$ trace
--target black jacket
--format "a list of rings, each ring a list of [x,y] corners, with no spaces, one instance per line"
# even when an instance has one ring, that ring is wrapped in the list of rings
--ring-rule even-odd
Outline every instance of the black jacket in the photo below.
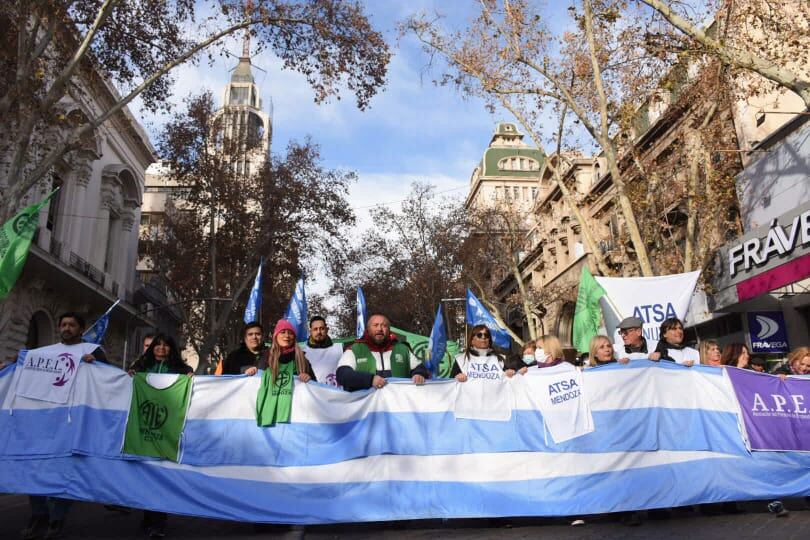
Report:
[[[269,350],[263,346],[257,353],[251,352],[244,343],[239,348],[229,353],[224,361],[222,375],[238,375],[243,373],[246,368],[253,366],[257,366],[263,357],[266,357]]]

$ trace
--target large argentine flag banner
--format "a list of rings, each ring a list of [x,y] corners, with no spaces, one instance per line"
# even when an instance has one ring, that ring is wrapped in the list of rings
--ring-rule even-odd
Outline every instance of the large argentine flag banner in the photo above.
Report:
[[[660,324],[667,318],[676,317],[685,322],[689,306],[700,271],[652,277],[639,277],[623,278],[595,276],[596,280],[605,291],[608,298],[600,299],[609,335],[613,335],[619,321],[627,317],[636,316],[644,321],[643,331],[645,338],[659,341]]]
[[[315,383],[295,384],[291,423],[268,428],[256,427],[255,405],[260,376],[196,377],[182,438],[179,463],[120,454],[131,396],[132,379],[112,366],[89,364],[77,372],[72,401],[64,405],[14,395],[20,365],[0,370],[0,492],[50,495],[175,513],[235,520],[308,524],[448,517],[533,516],[577,515],[714,502],[810,495],[810,454],[797,452],[747,452],[740,433],[737,402],[722,369],[636,361],[626,366],[614,365],[586,370],[581,377],[593,419],[593,431],[558,444],[544,432],[542,416],[531,400],[544,377],[518,376],[508,380],[514,394],[513,412],[508,421],[456,420],[452,409],[465,384],[450,379],[416,386],[407,381],[395,381],[379,390],[349,393]]]

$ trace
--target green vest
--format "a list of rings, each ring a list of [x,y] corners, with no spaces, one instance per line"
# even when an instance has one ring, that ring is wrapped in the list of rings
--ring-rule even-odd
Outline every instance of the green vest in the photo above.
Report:
[[[409,378],[411,370],[410,363],[410,351],[406,345],[401,343],[396,343],[391,351],[390,360],[390,368],[393,377]],[[351,349],[356,359],[356,370],[362,372],[373,374],[377,374],[376,359],[368,346],[362,343],[355,343]]]
[[[161,389],[154,388],[149,384],[145,373],[136,373],[132,380],[133,385],[130,411],[127,420],[123,449],[124,453],[166,458],[174,461],[178,460],[181,434],[185,423],[185,419],[192,387],[192,379],[185,375],[178,375],[177,380],[167,388]]]
[[[260,387],[257,396],[257,426],[272,426],[278,423],[289,423],[292,409],[293,379],[295,369],[295,361],[280,364],[277,379],[272,380],[272,371],[269,367],[264,370]]]

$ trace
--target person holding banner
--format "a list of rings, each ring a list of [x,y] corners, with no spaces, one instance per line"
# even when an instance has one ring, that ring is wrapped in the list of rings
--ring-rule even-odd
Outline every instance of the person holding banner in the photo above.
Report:
[[[163,373],[193,376],[193,369],[182,360],[179,349],[174,339],[167,334],[157,333],[153,337],[148,349],[129,367],[128,374],[133,377],[137,373]],[[165,529],[168,515],[163,512],[144,510],[141,527],[149,538],[161,538],[165,536]]]
[[[335,373],[339,361],[343,353],[343,347],[341,343],[334,343],[329,335],[325,319],[321,316],[315,316],[310,319],[309,326],[309,338],[302,348],[320,382],[333,386],[338,386]]]
[[[750,353],[746,345],[742,343],[730,343],[724,347],[722,355],[722,364],[725,366],[730,366],[745,369],[749,368]]]
[[[613,344],[607,336],[601,335],[596,335],[591,340],[589,348],[589,362],[588,367],[595,367],[617,362],[614,352]],[[623,358],[617,361],[622,364],[627,364],[630,359]]]
[[[560,341],[556,336],[550,335],[544,335],[536,340],[535,361],[536,367],[543,368],[552,367],[561,364],[565,361],[562,345]]]
[[[497,353],[492,347],[492,337],[488,327],[482,323],[472,327],[467,337],[467,347],[465,352],[456,356],[450,375],[460,382],[466,382],[470,374],[471,365],[483,367],[476,369],[476,373],[482,372],[499,371],[511,378],[519,369],[527,367],[521,359],[508,360],[502,355]]]
[[[344,352],[339,362],[336,373],[337,383],[348,391],[353,391],[367,389],[372,387],[380,389],[387,385],[387,377],[411,378],[414,384],[423,384],[429,375],[429,371],[404,343],[399,342],[390,331],[390,320],[383,314],[373,314],[368,319],[363,336]]]
[[[781,365],[773,370],[771,373],[779,376],[783,381],[789,375],[810,375],[810,347],[798,347],[789,354],[787,363]]]
[[[627,317],[620,322],[617,328],[622,340],[622,344],[616,343],[616,354],[620,360],[627,359],[648,359],[654,361],[660,360],[661,354],[655,351],[659,343],[654,340],[648,340],[644,337],[642,329],[644,323],[639,317]]]
[[[280,319],[276,324],[273,335],[273,341],[268,354],[261,357],[256,365],[248,368],[244,373],[249,376],[255,375],[259,369],[272,371],[272,380],[275,381],[280,371],[292,363],[292,374],[297,375],[302,383],[306,383],[312,380],[317,382],[316,376],[310,363],[296,341],[296,333],[291,323],[285,319]]]
[[[28,351],[24,360],[32,362],[47,361],[62,369],[59,379],[63,382],[58,388],[66,393],[65,401],[75,379],[75,369],[79,368],[73,364],[72,356],[82,362],[91,363],[95,361],[106,362],[106,356],[99,345],[81,341],[86,326],[84,318],[76,312],[67,312],[58,317],[58,329],[61,343]],[[39,537],[39,530],[46,527],[45,538],[56,538],[62,535],[64,522],[71,504],[71,500],[44,496],[29,496],[31,517],[26,527],[21,534],[22,539],[31,539]],[[45,385],[36,375],[36,369],[31,373],[35,376],[22,378],[28,374],[25,366],[17,388],[17,394],[45,401],[62,402],[60,398],[49,394],[54,387],[49,379]],[[49,359],[64,357],[71,358],[69,363],[54,361]]]
[[[700,355],[700,364],[716,367],[723,367],[722,354],[718,342],[713,340],[702,340],[699,347]]]
[[[662,360],[671,361],[689,367],[700,361],[698,350],[684,345],[684,330],[683,323],[676,317],[672,317],[663,321],[660,327],[660,335],[661,339],[658,343],[656,350],[661,356]]]
[[[264,334],[262,325],[257,322],[250,322],[245,325],[243,329],[243,344],[237,349],[228,354],[223,363],[222,372],[217,374],[228,375],[238,375],[243,373],[249,368],[257,366],[261,359],[262,355],[268,355],[268,350],[264,342]]]

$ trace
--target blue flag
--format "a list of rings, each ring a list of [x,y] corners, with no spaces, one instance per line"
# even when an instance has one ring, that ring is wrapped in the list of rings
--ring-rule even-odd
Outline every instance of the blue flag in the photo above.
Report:
[[[507,331],[501,328],[491,314],[471,291],[467,288],[466,305],[466,322],[471,325],[484,324],[489,329],[493,339],[493,344],[501,348],[508,349],[511,345],[511,339]]]
[[[439,368],[447,350],[447,329],[443,314],[443,309],[440,302],[437,312],[433,327],[430,335],[428,348],[429,352],[428,359],[426,364],[433,378],[438,378]]]
[[[303,274],[296,286],[292,297],[283,318],[289,321],[295,329],[296,336],[296,340],[300,342],[308,340],[307,301],[306,300],[304,281],[305,278]]]
[[[358,339],[364,336],[365,330],[365,325],[367,318],[367,312],[366,301],[361,287],[357,287],[356,303],[357,316],[356,325],[356,334]]]
[[[112,310],[120,301],[120,299],[115,301],[110,308],[82,335],[82,341],[89,343],[101,344],[109,324],[109,317]]]
[[[249,297],[245,310],[243,319],[246,324],[253,322],[259,322],[259,312],[261,305],[262,298],[261,294],[262,286],[262,275],[263,257],[260,262],[257,274],[252,288]]]

